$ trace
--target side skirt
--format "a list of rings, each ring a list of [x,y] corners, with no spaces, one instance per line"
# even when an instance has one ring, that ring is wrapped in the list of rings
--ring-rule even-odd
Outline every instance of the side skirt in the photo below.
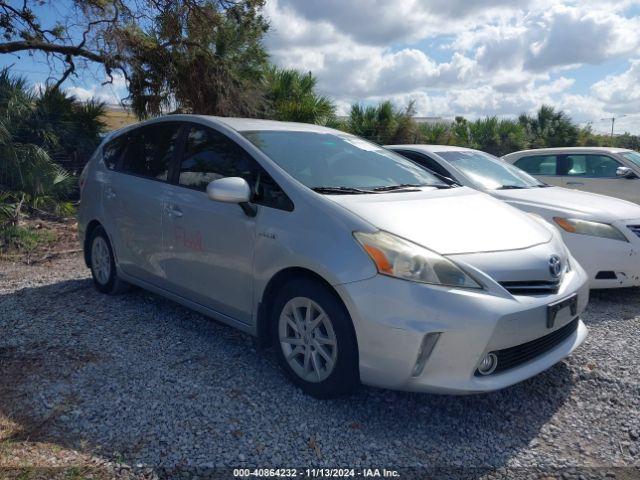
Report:
[[[200,313],[222,323],[226,324],[246,333],[257,336],[257,330],[255,325],[251,325],[243,322],[198,303],[187,299],[181,296],[142,280],[128,275],[124,273],[118,267],[118,275],[122,280],[159,295]]]

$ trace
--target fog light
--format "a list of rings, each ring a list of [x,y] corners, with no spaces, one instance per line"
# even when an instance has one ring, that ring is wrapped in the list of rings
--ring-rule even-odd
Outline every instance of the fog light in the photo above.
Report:
[[[497,356],[493,353],[489,353],[484,355],[481,360],[477,368],[479,373],[483,375],[488,375],[494,372],[497,366],[498,361]]]
[[[415,377],[419,376],[422,372],[426,363],[434,348],[440,336],[440,332],[434,332],[425,335],[422,340],[415,365],[412,374]]]

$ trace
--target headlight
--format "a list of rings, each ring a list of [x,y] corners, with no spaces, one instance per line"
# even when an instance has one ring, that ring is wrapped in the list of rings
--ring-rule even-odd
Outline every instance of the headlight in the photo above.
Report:
[[[463,271],[451,261],[440,255],[423,247],[383,231],[375,233],[354,232],[354,236],[374,262],[379,273],[385,275],[411,281],[432,284],[465,288],[481,288],[483,287]]]
[[[624,234],[614,226],[604,223],[576,219],[557,217],[553,217],[554,221],[564,230],[571,233],[606,238],[627,242],[628,241]]]

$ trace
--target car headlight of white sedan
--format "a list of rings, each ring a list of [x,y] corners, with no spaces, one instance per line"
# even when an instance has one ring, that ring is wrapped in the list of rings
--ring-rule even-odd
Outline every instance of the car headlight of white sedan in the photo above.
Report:
[[[428,249],[384,231],[374,233],[354,232],[354,236],[375,264],[379,273],[385,275],[416,282],[454,287],[479,289],[483,287],[450,260]]]
[[[628,242],[628,240],[620,230],[609,224],[584,220],[559,217],[554,217],[553,219],[556,224],[566,232],[584,235],[599,237]]]

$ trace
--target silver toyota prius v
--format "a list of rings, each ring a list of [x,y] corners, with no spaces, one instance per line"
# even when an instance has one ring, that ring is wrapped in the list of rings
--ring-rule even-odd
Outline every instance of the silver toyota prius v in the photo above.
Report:
[[[430,392],[469,393],[499,389],[531,377],[559,362],[583,342],[588,332],[580,317],[588,301],[587,277],[563,243],[557,230],[543,221],[473,189],[449,185],[404,157],[350,134],[319,126],[261,120],[182,115],[171,115],[125,128],[107,136],[82,173],[79,235],[97,290],[113,294],[132,284],[157,293],[258,337],[265,344],[271,343],[286,375],[307,393],[321,398],[346,393],[361,383],[395,389]]]

